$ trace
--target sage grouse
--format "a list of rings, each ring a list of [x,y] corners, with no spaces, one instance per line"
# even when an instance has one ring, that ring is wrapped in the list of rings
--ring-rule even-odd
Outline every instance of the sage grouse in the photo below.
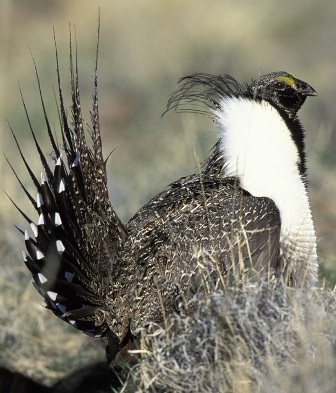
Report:
[[[218,140],[201,172],[175,181],[146,205],[126,224],[121,222],[108,197],[106,168],[102,153],[98,108],[96,67],[89,144],[81,111],[77,67],[70,57],[72,97],[71,120],[68,116],[62,93],[57,59],[61,146],[53,136],[40,89],[45,122],[55,160],[52,166],[37,141],[29,120],[29,124],[43,168],[41,182],[37,179],[15,138],[21,157],[37,191],[37,199],[21,184],[25,193],[37,212],[36,220],[32,220],[18,207],[20,212],[30,225],[31,231],[23,231],[27,252],[23,252],[23,258],[34,279],[33,284],[45,301],[46,307],[63,320],[89,335],[105,338],[110,359],[144,327],[152,321],[160,323],[168,315],[179,309],[182,299],[187,301],[204,283],[205,275],[214,286],[220,280],[230,279],[235,272],[250,268],[262,274],[284,277],[290,285],[313,285],[317,279],[316,241],[306,188],[306,172],[304,130],[296,114],[308,96],[315,96],[316,92],[311,86],[286,72],[275,72],[262,76],[248,84],[240,84],[230,76],[216,76],[200,73],[182,78],[178,89],[169,100],[167,108],[207,113],[218,127]]]

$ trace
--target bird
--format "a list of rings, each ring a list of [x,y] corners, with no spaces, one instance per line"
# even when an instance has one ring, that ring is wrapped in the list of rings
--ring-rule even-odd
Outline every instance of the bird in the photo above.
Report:
[[[293,287],[316,285],[318,268],[315,233],[307,191],[307,176],[304,129],[297,115],[307,97],[317,95],[316,91],[307,83],[284,71],[272,72],[242,84],[229,75],[191,74],[179,80],[179,86],[168,102],[166,110],[187,111],[208,116],[216,125],[218,140],[198,172],[174,181],[138,211],[127,223],[122,223],[108,196],[106,161],[103,156],[99,122],[97,69],[98,51],[97,47],[90,128],[84,121],[81,107],[77,59],[70,53],[72,104],[69,116],[62,91],[57,46],[56,51],[61,143],[53,136],[42,94],[40,80],[35,66],[41,104],[52,151],[50,161],[37,140],[23,98],[23,104],[42,167],[41,180],[36,177],[12,128],[12,133],[20,156],[37,194],[36,199],[21,179],[13,165],[9,163],[25,194],[37,213],[33,220],[10,198],[28,224],[28,229],[18,228],[24,238],[26,250],[22,252],[23,259],[33,278],[33,285],[44,300],[44,306],[62,320],[90,336],[104,338],[108,362],[114,366],[116,355],[141,333],[142,328],[153,323],[162,323],[169,315],[181,312],[196,293],[218,288],[219,284],[230,285],[237,275],[248,270],[269,277],[280,277]]]

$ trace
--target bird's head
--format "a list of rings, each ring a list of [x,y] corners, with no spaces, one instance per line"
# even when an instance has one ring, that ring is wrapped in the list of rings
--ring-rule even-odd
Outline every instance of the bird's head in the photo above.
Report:
[[[310,85],[303,81],[296,78],[291,74],[286,72],[281,71],[264,75],[252,82],[248,87],[245,95],[257,100],[266,100],[279,110],[286,112],[288,116],[292,118],[295,117],[298,111],[304,103],[307,96],[317,96],[316,92]]]

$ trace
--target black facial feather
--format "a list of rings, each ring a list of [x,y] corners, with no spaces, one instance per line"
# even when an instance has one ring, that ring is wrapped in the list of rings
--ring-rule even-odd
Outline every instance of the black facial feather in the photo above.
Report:
[[[281,112],[285,112],[289,118],[296,118],[297,113],[304,103],[308,95],[309,96],[316,96],[317,94],[315,90],[310,85],[303,81],[296,78],[291,74],[283,71],[278,71],[263,76],[253,81],[248,87],[246,94],[246,96],[257,100],[266,100]]]

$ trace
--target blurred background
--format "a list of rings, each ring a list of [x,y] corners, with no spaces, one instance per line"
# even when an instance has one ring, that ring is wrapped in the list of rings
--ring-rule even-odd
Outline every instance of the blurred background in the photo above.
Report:
[[[0,5],[0,166],[1,186],[26,212],[33,212],[4,157],[4,152],[27,186],[34,193],[10,133],[9,122],[21,144],[24,152],[37,177],[41,171],[21,101],[19,86],[22,90],[32,125],[45,152],[50,151],[35,74],[33,58],[36,62],[49,118],[56,134],[59,130],[54,91],[57,85],[53,28],[56,36],[64,95],[69,99],[69,35],[77,39],[81,102],[88,122],[92,95],[99,8],[101,17],[99,68],[99,104],[105,156],[114,150],[108,162],[110,196],[117,213],[126,221],[145,203],[173,180],[195,172],[216,140],[216,132],[210,120],[199,115],[170,112],[162,117],[169,96],[176,88],[177,78],[196,72],[231,75],[241,82],[248,82],[262,74],[278,70],[285,70],[310,83],[319,94],[318,98],[309,98],[299,114],[306,130],[309,174],[309,191],[318,240],[321,263],[321,280],[331,287],[335,284],[336,260],[335,246],[336,220],[336,132],[335,128],[336,30],[336,2],[332,0],[285,3],[279,0],[255,2],[215,0],[208,2],[200,0],[181,1],[83,0],[64,1],[48,0],[1,0]],[[25,242],[13,225],[26,226],[2,190],[0,196],[0,249],[1,263],[0,286],[0,362],[46,383],[52,383],[70,371],[104,357],[104,349],[100,342],[90,339],[68,327],[40,306],[41,298],[32,288],[30,276],[20,257]]]

